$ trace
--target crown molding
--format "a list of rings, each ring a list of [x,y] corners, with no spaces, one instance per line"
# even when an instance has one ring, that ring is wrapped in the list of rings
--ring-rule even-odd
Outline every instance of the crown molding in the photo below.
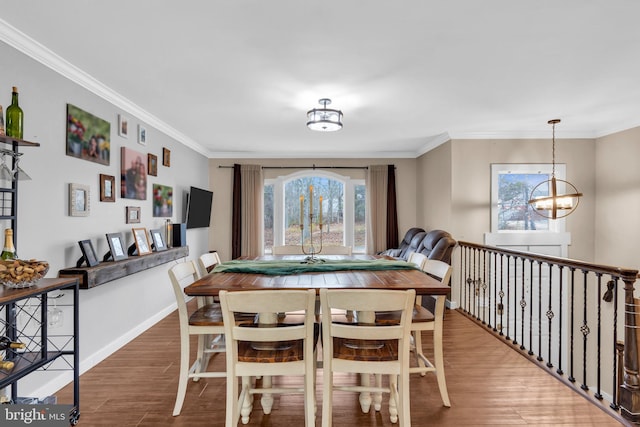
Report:
[[[207,150],[195,141],[166,123],[147,111],[107,86],[84,71],[69,62],[38,42],[0,18],[0,40],[49,68],[59,74],[142,121],[197,152],[206,156]]]
[[[361,151],[357,152],[321,152],[323,151],[307,152],[290,151],[282,152],[238,152],[224,151],[220,152],[210,151],[208,154],[209,158],[216,159],[257,159],[270,158],[283,159],[287,158],[302,159],[311,159],[324,158],[326,159],[337,158],[341,159],[346,158],[416,158],[416,152],[390,152],[386,151],[374,152],[365,152]]]
[[[450,137],[453,139],[551,139],[551,129],[547,130],[528,130],[506,131],[478,132],[451,132]],[[595,130],[582,131],[560,130],[556,130],[556,138],[573,139],[593,139],[599,137]]]

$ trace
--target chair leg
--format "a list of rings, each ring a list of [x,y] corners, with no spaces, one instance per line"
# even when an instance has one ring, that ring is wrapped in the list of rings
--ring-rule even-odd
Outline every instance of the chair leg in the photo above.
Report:
[[[243,376],[242,379],[241,405],[240,412],[242,416],[242,423],[246,425],[249,421],[253,406],[253,395],[248,391],[251,387],[251,377]]]
[[[407,371],[404,375],[399,376],[399,388],[398,386],[399,394],[398,403],[399,409],[399,423],[400,427],[411,427],[410,406],[410,397],[409,378],[409,374]]]
[[[263,393],[261,397],[261,404],[264,414],[270,414],[273,406],[274,400],[273,394],[269,393]],[[272,380],[272,376],[263,376],[262,381],[262,389],[269,389],[273,387]]]
[[[331,371],[331,367],[325,360],[323,370],[323,381],[322,404],[322,427],[332,427],[332,406],[333,384],[333,375]]]
[[[205,353],[204,351],[206,344],[209,340],[209,335],[198,335],[198,339],[196,356],[196,360],[193,366],[195,374],[206,371],[206,366],[202,364],[204,363]],[[195,382],[199,382],[200,377],[194,375],[193,380]]]
[[[398,422],[398,407],[401,406],[400,398],[398,392],[398,375],[389,375],[389,388],[390,392],[389,397],[389,408],[390,420],[393,424]]]
[[[434,339],[434,365],[435,363],[437,381],[439,389],[444,406],[449,407],[451,406],[448,394],[444,370],[444,361],[442,343],[442,329],[436,327],[433,333]]]
[[[189,374],[189,355],[190,351],[189,346],[189,336],[186,334],[182,334],[180,339],[181,343],[180,367],[179,372],[179,380],[177,394],[173,412],[173,416],[179,415],[184,402]]]
[[[244,397],[240,396],[239,398],[238,382],[238,378],[234,376],[227,376],[226,397],[226,420],[225,424],[227,427],[236,426],[238,422],[239,416],[239,405],[238,401]]]
[[[305,411],[305,427],[315,427],[315,413],[316,409],[315,388],[315,363],[314,361],[310,373],[304,377],[304,381],[305,389],[304,393]]]
[[[367,413],[369,412],[372,401],[371,392],[360,392],[359,395],[359,400],[362,412]],[[370,386],[370,374],[361,373],[360,376],[360,382],[362,386],[366,387]]]
[[[381,410],[382,406],[382,392],[374,392],[373,396],[373,400],[374,410],[379,412]],[[381,388],[382,386],[382,375],[380,374],[375,374],[376,387]]]
[[[422,334],[420,330],[412,331],[413,339],[415,347],[414,349],[414,353],[416,361],[418,367],[422,368],[426,367],[425,360],[424,362],[425,357],[423,353],[422,343],[421,338],[421,334]],[[420,372],[421,376],[425,376],[426,371]]]

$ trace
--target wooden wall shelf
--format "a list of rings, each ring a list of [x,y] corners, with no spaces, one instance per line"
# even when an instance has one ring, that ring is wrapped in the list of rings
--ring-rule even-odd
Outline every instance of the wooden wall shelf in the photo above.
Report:
[[[69,277],[78,278],[80,289],[89,289],[111,281],[119,279],[141,271],[146,270],[171,261],[188,256],[189,252],[188,246],[171,248],[162,251],[140,256],[131,256],[126,259],[118,261],[106,261],[92,267],[71,267],[59,270],[58,277]]]

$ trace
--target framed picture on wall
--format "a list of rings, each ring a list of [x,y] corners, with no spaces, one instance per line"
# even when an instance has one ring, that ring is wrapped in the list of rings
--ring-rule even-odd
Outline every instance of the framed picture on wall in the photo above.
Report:
[[[163,166],[170,167],[170,157],[171,153],[169,149],[163,147],[163,163],[162,161]]]
[[[128,206],[126,208],[126,222],[127,224],[132,223],[140,223],[140,207]]]
[[[100,202],[115,202],[115,177],[110,175],[101,174],[99,175],[100,187]]]
[[[128,138],[128,119],[126,116],[119,114],[118,117],[118,135],[125,138]]]
[[[147,132],[146,128],[142,125],[138,125],[138,143],[142,145],[146,145],[147,143]]]
[[[69,216],[89,216],[90,210],[90,193],[89,186],[80,184],[71,183],[69,186]]]
[[[156,155],[150,153],[147,155],[148,159],[148,175],[153,176],[157,176],[157,173],[158,159]]]

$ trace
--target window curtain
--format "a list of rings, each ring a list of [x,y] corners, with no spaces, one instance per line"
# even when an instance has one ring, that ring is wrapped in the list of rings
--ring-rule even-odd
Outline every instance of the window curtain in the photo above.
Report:
[[[261,165],[240,165],[234,164],[233,192],[232,245],[232,260],[242,256],[254,257],[262,254],[263,241],[261,223],[263,219],[263,179]]]
[[[393,248],[397,247],[399,243],[398,237],[395,168],[394,165],[373,165],[368,167],[366,179],[367,223],[367,254],[376,254],[389,248]]]

